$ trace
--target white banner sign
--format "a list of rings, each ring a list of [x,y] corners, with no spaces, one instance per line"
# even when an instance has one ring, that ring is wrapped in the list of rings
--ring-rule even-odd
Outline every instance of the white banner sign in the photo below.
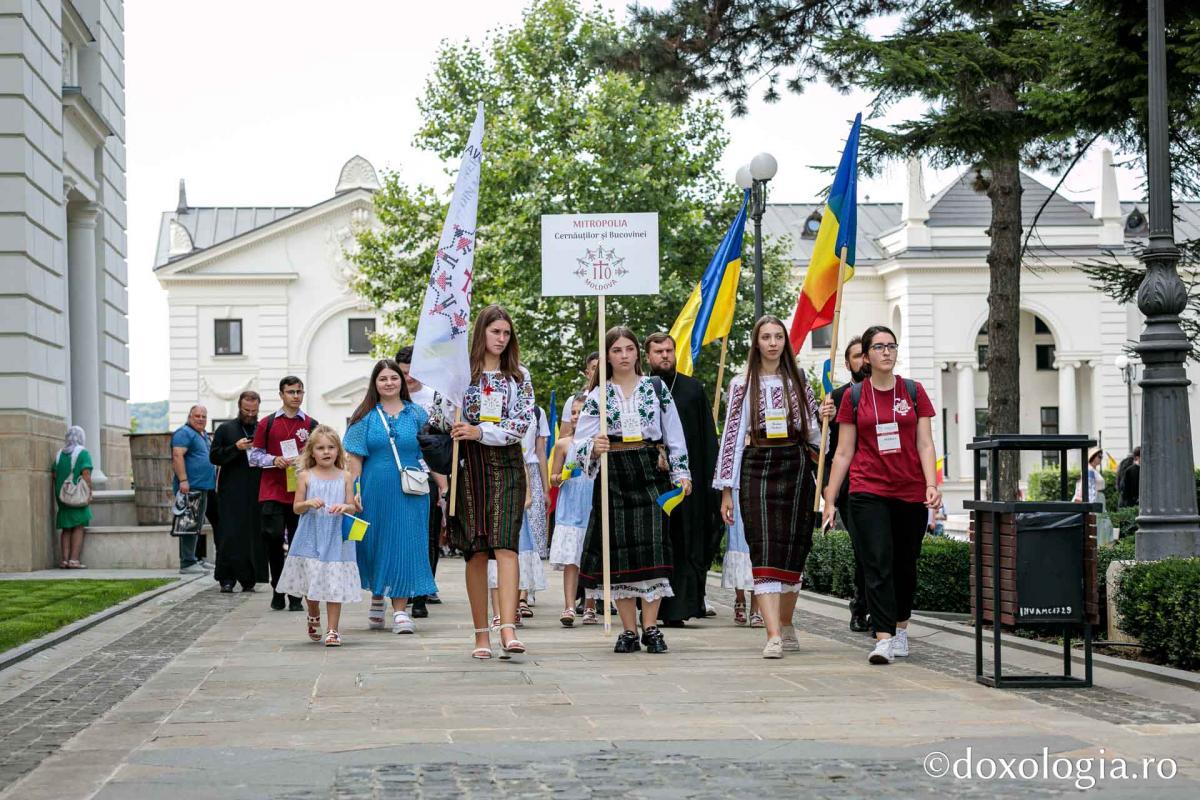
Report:
[[[614,213],[610,214],[542,215],[542,294],[550,296],[636,295],[657,294],[659,287],[658,213]]]

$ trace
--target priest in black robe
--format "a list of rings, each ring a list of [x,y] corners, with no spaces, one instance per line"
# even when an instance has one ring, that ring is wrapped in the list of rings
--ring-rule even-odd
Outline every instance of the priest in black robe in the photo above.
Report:
[[[258,420],[260,397],[255,391],[244,391],[238,399],[239,416],[222,424],[216,429],[210,448],[210,461],[219,467],[216,493],[220,520],[219,537],[215,542],[216,554],[214,578],[219,582],[222,592],[232,592],[234,584],[240,584],[244,591],[254,591],[255,584],[269,582],[266,541],[262,534],[258,500],[261,469],[250,465],[248,458]]]
[[[667,333],[654,333],[646,339],[645,350],[651,374],[662,379],[671,392],[681,420],[688,452],[693,490],[672,512],[669,526],[674,560],[671,584],[674,596],[663,600],[658,616],[664,625],[681,625],[688,619],[706,616],[705,591],[707,576],[724,531],[719,515],[720,493],[711,488],[718,452],[718,441],[711,407],[702,383],[694,378],[676,372],[675,343]]]

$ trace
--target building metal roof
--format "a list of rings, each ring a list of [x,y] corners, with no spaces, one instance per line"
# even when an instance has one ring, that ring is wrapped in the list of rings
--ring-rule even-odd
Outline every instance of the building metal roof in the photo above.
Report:
[[[974,171],[968,169],[932,199],[926,224],[930,227],[962,227],[987,228],[991,221],[991,202],[986,193],[973,187]],[[1093,226],[1101,224],[1082,205],[1071,201],[1059,194],[1051,195],[1051,189],[1025,173],[1021,173],[1022,195],[1021,200],[1022,220],[1032,220],[1047,198],[1051,198],[1039,218],[1039,226]]]
[[[250,232],[265,225],[303,210],[304,207],[190,207],[182,211],[163,212],[161,219],[154,268],[158,268],[170,262],[170,223],[174,221],[183,227],[190,235],[195,251],[203,250]]]

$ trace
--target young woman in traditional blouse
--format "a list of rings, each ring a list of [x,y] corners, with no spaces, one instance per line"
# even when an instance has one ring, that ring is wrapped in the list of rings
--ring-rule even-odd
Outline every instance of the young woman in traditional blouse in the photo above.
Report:
[[[764,658],[781,658],[784,651],[800,650],[793,619],[802,574],[812,540],[815,479],[809,448],[819,448],[820,434],[816,405],[807,382],[795,363],[785,328],[780,320],[770,315],[760,318],[753,329],[747,373],[732,380],[729,403],[713,486],[722,491],[721,514],[728,525],[734,525],[736,502],[749,548],[755,596],[765,620],[767,640],[763,653]]]
[[[618,638],[614,652],[625,653],[640,650],[637,632],[637,601],[641,599],[643,627],[641,641],[651,653],[667,652],[667,645],[656,623],[661,599],[674,595],[670,584],[672,557],[667,518],[657,498],[679,485],[685,495],[691,493],[691,478],[682,426],[671,394],[661,379],[642,376],[639,339],[629,328],[617,327],[607,332],[605,350],[609,375],[606,400],[607,436],[599,436],[601,407],[597,376],[592,377],[574,437],[577,460],[589,476],[599,475],[599,455],[608,452],[610,556],[612,592],[624,630]],[[599,599],[602,595],[601,488],[599,480],[595,485],[579,578],[588,596]],[[665,445],[667,470],[659,467],[659,445]]]
[[[518,547],[526,496],[526,472],[520,442],[534,419],[534,391],[528,372],[520,365],[518,339],[509,314],[496,304],[483,308],[474,325],[470,354],[472,382],[458,402],[462,412],[461,421],[455,422],[455,407],[443,400],[436,409],[430,427],[446,430],[460,443],[455,514],[449,518],[448,534],[451,544],[465,555],[467,590],[475,632],[474,658],[487,659],[492,657],[488,616],[488,559],[493,556],[497,561],[502,659],[527,650],[515,633],[518,599]]]

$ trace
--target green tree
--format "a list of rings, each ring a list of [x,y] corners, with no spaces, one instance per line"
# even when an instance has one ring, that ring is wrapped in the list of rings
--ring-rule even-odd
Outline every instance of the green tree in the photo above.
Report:
[[[722,112],[714,102],[661,103],[637,77],[597,66],[596,52],[614,46],[620,31],[610,14],[583,10],[575,0],[535,0],[526,11],[521,24],[492,34],[480,47],[467,42],[442,44],[419,105],[423,121],[414,144],[456,166],[477,101],[484,102],[486,123],[479,206],[473,304],[502,303],[513,315],[525,360],[543,401],[550,388],[576,388],[583,359],[597,344],[597,302],[593,299],[540,296],[540,215],[616,211],[657,211],[660,229],[660,295],[612,297],[607,304],[608,325],[627,324],[640,335],[670,327],[736,212],[741,193],[717,167],[726,142]],[[375,201],[379,227],[358,235],[356,291],[383,309],[399,340],[412,340],[450,189],[406,184],[398,174],[387,174]],[[771,307],[786,308],[792,300],[781,242],[769,249],[765,290]],[[730,364],[744,359],[752,309],[752,280],[747,263],[730,351]],[[717,348],[709,347],[696,374],[711,387],[716,374]]]

